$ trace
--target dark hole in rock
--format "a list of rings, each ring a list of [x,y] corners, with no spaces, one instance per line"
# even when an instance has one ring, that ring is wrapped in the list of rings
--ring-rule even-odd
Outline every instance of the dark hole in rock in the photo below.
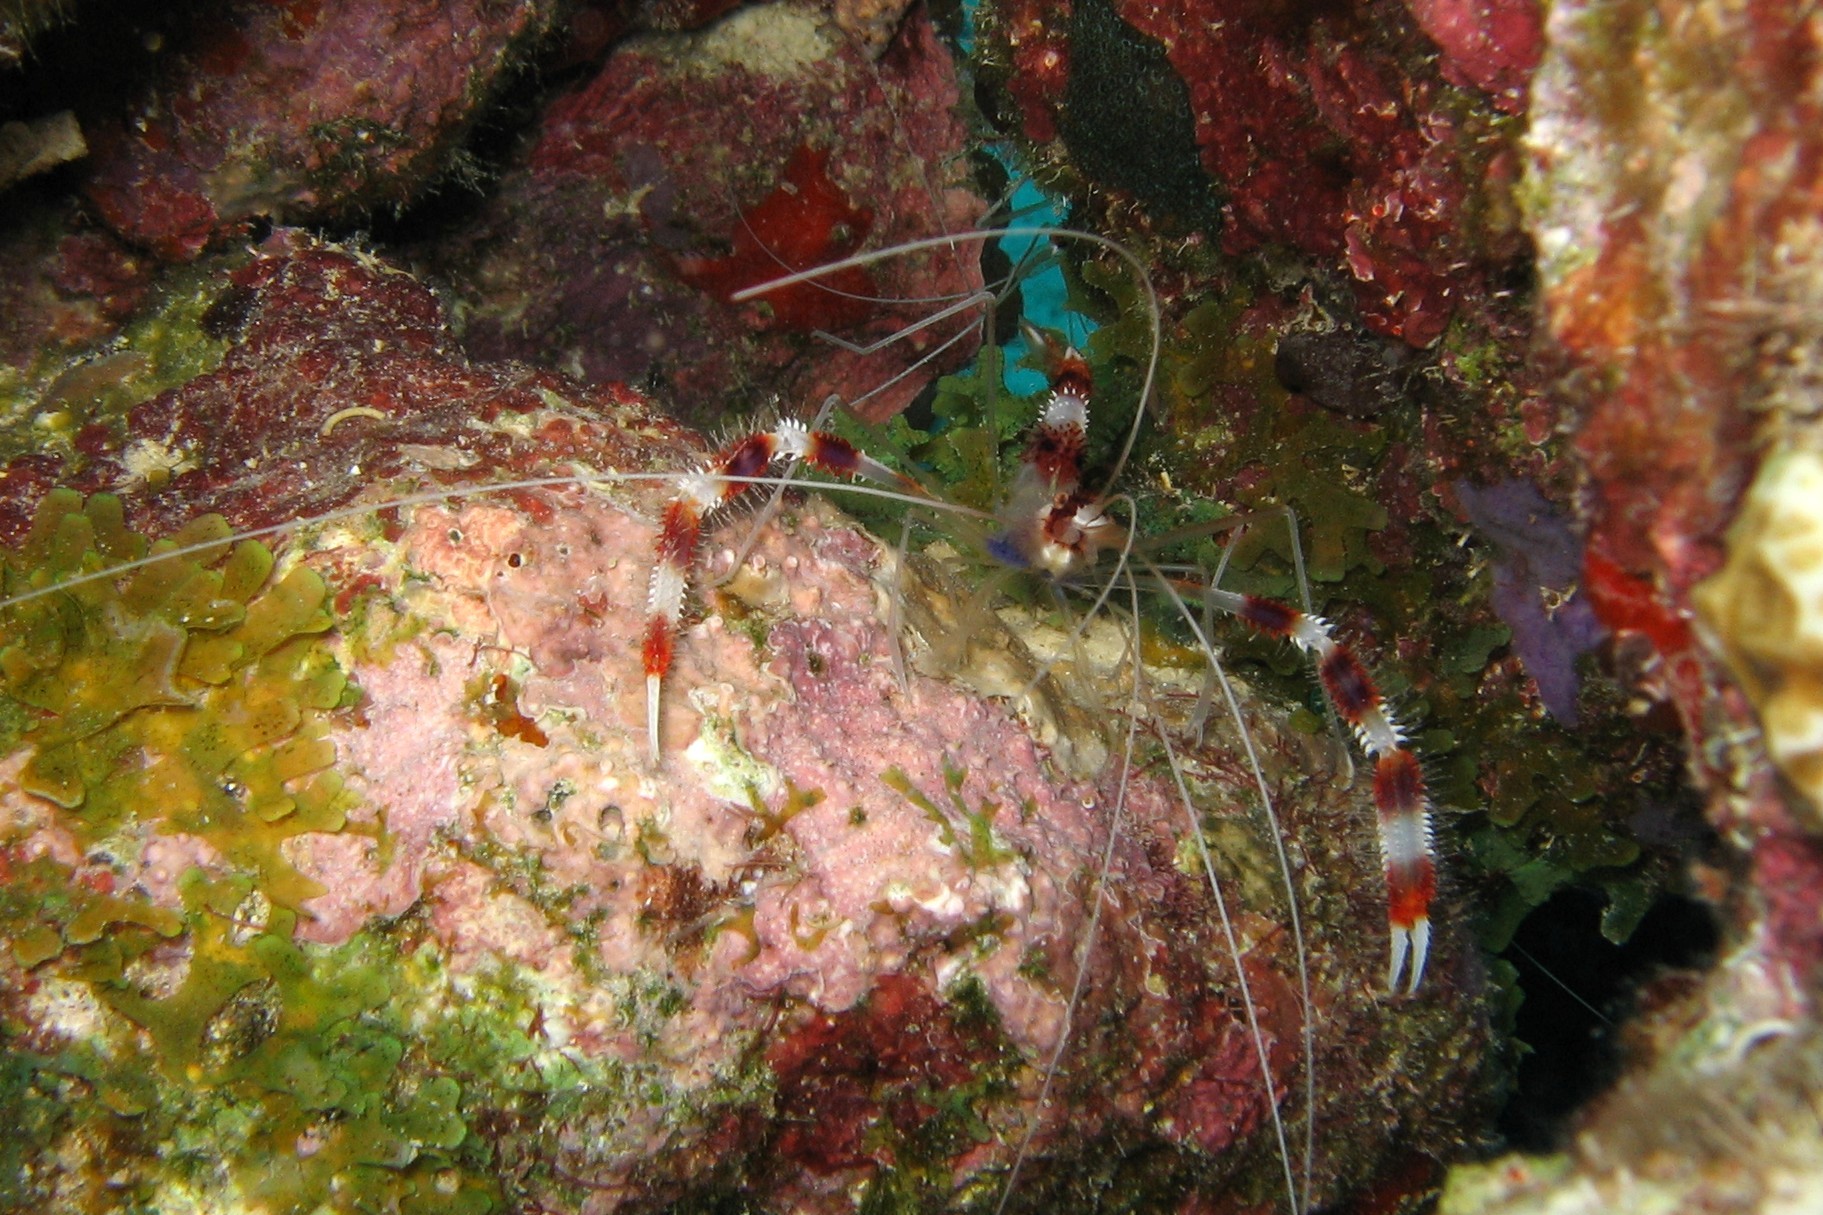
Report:
[[[1515,1037],[1531,1049],[1518,1063],[1514,1085],[1496,1126],[1510,1148],[1536,1152],[1561,1148],[1577,1113],[1612,1084],[1622,1070],[1621,1025],[1634,1011],[1639,990],[1667,970],[1703,969],[1712,961],[1720,938],[1713,910],[1702,901],[1667,893],[1656,902],[1624,945],[1614,945],[1599,931],[1605,896],[1595,891],[1572,887],[1559,892],[1524,919],[1503,957],[1516,966],[1524,999],[1516,1017]]]

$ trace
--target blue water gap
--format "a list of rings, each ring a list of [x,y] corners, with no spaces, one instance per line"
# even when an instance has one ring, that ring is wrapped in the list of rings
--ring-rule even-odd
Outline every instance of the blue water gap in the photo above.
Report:
[[[1041,246],[1043,238],[1028,236],[1006,236],[997,241],[1000,249],[1015,267],[1029,259],[1041,268],[1022,280],[1022,318],[1043,331],[1061,334],[1079,349],[1098,325],[1090,318],[1069,308],[1067,286],[1060,266]],[[1025,174],[1010,148],[1003,142],[988,143],[986,150],[1006,168],[1010,180],[1018,182],[1009,201],[1013,227],[1064,226],[1068,218],[1068,202],[1047,193]],[[1004,345],[1004,383],[1010,394],[1021,397],[1036,395],[1048,387],[1042,371],[1025,363],[1030,351],[1021,333]],[[963,0],[959,45],[965,56],[973,56],[975,48],[975,17],[978,0]]]

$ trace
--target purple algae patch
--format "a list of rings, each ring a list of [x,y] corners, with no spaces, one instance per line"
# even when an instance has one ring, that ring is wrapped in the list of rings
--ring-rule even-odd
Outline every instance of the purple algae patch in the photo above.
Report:
[[[1565,515],[1558,512],[1531,483],[1506,480],[1484,488],[1459,480],[1453,487],[1472,525],[1497,548],[1492,599],[1496,612],[1512,631],[1512,645],[1536,684],[1542,702],[1553,717],[1568,727],[1577,726],[1580,683],[1575,667],[1576,658],[1594,648],[1605,634],[1587,598],[1576,588],[1582,565],[1582,543]]]

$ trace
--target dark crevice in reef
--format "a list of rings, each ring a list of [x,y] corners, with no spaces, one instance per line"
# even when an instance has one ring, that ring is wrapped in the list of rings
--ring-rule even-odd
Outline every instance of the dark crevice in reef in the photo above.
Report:
[[[1097,54],[1073,57],[1061,115],[1061,134],[1076,162],[1093,180],[1132,193],[1155,215],[1189,227],[1215,231],[1220,221],[1215,190],[1198,157],[1188,90],[1169,62],[1163,46],[1122,20],[1107,0],[1077,0],[1071,11],[1071,43],[1097,47]]]
[[[1568,887],[1526,917],[1504,957],[1516,967],[1524,1001],[1517,1013],[1514,1035],[1528,1050],[1517,1066],[1512,1090],[1496,1126],[1508,1147],[1534,1152],[1560,1149],[1579,1112],[1617,1079],[1623,1067],[1623,1022],[1637,1010],[1642,989],[1668,971],[1702,969],[1713,960],[1720,936],[1714,911],[1707,903],[1675,894],[1662,896],[1623,945],[1612,944],[1599,930],[1605,896],[1591,890]]]

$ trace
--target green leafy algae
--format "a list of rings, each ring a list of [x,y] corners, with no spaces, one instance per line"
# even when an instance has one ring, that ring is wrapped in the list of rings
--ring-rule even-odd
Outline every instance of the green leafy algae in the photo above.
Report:
[[[882,782],[917,807],[935,826],[944,845],[954,850],[970,870],[989,868],[1016,859],[1017,855],[993,829],[993,822],[1000,809],[998,804],[984,799],[977,808],[971,809],[960,793],[967,774],[965,770],[946,761],[944,765],[944,784],[951,809],[966,829],[966,835],[957,830],[955,819],[919,790],[901,768],[891,766],[880,775]]]
[[[203,518],[156,545],[128,531],[117,499],[58,491],[46,497],[18,551],[0,554],[7,604],[0,653],[0,747],[28,752],[19,786],[58,807],[58,822],[90,856],[131,855],[158,833],[182,832],[210,842],[226,864],[213,874],[194,868],[180,878],[181,909],[80,881],[52,860],[4,858],[0,929],[12,956],[100,1028],[63,1050],[32,1050],[14,1039],[44,1030],[11,1007],[0,1019],[9,1059],[0,1094],[27,1132],[7,1147],[21,1180],[6,1198],[41,1198],[33,1178],[54,1178],[75,1209],[173,1208],[203,1195],[240,1198],[280,1212],[315,1210],[336,1193],[378,1210],[483,1210],[493,1193],[462,1169],[468,1138],[460,1058],[413,1059],[413,1034],[397,989],[397,947],[371,933],[335,950],[301,946],[291,939],[300,904],[320,891],[284,859],[279,845],[301,832],[343,830],[349,798],[334,771],[328,717],[349,692],[345,678],[318,636],[332,624],[323,580],[302,567],[276,577],[273,556],[257,543],[233,543],[221,518]],[[118,576],[82,578],[126,563],[140,563]]]
[[[255,542],[228,543],[229,528],[218,516],[199,518],[170,539],[153,544],[127,530],[118,499],[59,490],[45,498],[19,551],[0,554],[7,596],[57,589],[3,609],[4,642],[0,647],[0,747],[32,751],[19,779],[22,788],[71,812],[64,821],[86,847],[120,836],[142,845],[149,832],[182,832],[206,839],[234,866],[259,875],[262,893],[281,906],[294,908],[321,891],[282,858],[281,842],[300,833],[342,830],[349,799],[335,771],[328,716],[348,690],[344,674],[314,637],[329,628],[328,591],[320,576],[301,566],[274,580],[272,554]],[[99,570],[199,545],[203,550],[141,565],[120,576],[71,581]]]
[[[170,963],[158,932],[134,924],[91,943],[71,946],[39,969],[41,980],[79,982],[111,1013],[106,1034],[55,1053],[20,1049],[12,1040],[24,1027],[0,1018],[9,1063],[0,1085],[7,1108],[41,1112],[9,1150],[26,1157],[67,1156],[78,1145],[106,1144],[104,1182],[80,1209],[115,1209],[124,1197],[147,1209],[174,1209],[185,1192],[237,1197],[275,1212],[312,1212],[336,1194],[370,1209],[482,1211],[498,1196],[481,1180],[484,1151],[470,1140],[464,1103],[482,1083],[473,1038],[442,1030],[443,1019],[477,1020],[475,1010],[450,999],[439,972],[382,934],[369,932],[333,949],[293,943],[294,913],[275,907],[262,928],[248,924],[251,879],[215,879],[193,869],[182,882],[185,945],[175,985],[153,977]],[[47,860],[12,875],[0,908],[0,930],[13,931],[26,917],[49,915],[67,937],[96,900]],[[427,1025],[441,1050],[428,1053],[416,1043]],[[89,1181],[65,1176],[59,1183],[80,1193]],[[431,981],[400,985],[428,970]]]

